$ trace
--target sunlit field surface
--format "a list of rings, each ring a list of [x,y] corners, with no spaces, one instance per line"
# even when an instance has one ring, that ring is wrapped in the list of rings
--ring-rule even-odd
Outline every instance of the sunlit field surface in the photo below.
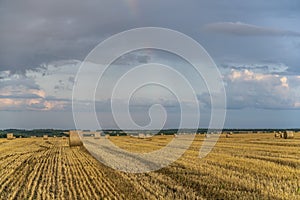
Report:
[[[56,138],[50,138],[46,141],[41,138],[16,139],[12,140],[0,139],[0,199],[275,199],[300,199],[300,134],[296,133],[294,139],[282,139],[274,138],[274,134],[233,134],[230,139],[222,135],[212,152],[204,159],[198,159],[199,150],[204,139],[204,135],[197,135],[192,145],[179,160],[167,167],[155,172],[140,174],[130,174],[113,170],[100,163],[95,159],[82,147],[68,147],[68,139]],[[144,139],[132,138],[128,136],[118,136],[109,138],[115,145],[132,152],[148,152],[159,149],[172,140],[174,136],[156,136]]]

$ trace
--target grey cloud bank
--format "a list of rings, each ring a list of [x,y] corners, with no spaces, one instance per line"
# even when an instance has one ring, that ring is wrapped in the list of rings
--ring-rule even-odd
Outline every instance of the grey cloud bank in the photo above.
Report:
[[[107,0],[95,1],[91,0],[83,1],[76,0],[50,1],[26,0],[28,1],[0,1],[0,33],[0,128],[19,127],[33,128],[38,127],[62,127],[73,128],[71,109],[72,88],[79,65],[88,53],[100,42],[112,35],[131,28],[147,26],[156,26],[169,28],[183,32],[203,45],[218,65],[223,77],[227,93],[228,115],[226,126],[231,127],[263,127],[264,123],[253,119],[258,114],[261,121],[265,120],[265,127],[275,126],[290,127],[300,126],[294,119],[300,117],[299,109],[300,105],[300,81],[300,2],[295,0],[262,2],[257,0],[242,3],[236,0],[224,1],[179,1],[169,0],[163,1]],[[188,68],[185,63],[163,53],[154,53],[150,50],[125,55],[116,61],[110,75],[116,75],[124,70],[133,66],[156,61],[178,68]],[[143,98],[132,103],[139,123],[144,124],[148,119],[140,117],[146,114],[145,110],[153,103],[158,102],[168,107],[174,121],[168,120],[169,128],[176,124],[176,114],[179,110],[177,103],[167,99],[156,101],[159,97],[155,96],[151,98]],[[206,95],[203,86],[199,84],[199,98],[203,111],[203,120],[208,121],[209,116],[205,110],[210,104],[210,97]],[[96,103],[100,115],[108,111],[108,98],[103,98]],[[103,121],[110,126],[114,125],[109,117]],[[20,122],[22,116],[28,118]],[[193,72],[185,70],[187,74]]]

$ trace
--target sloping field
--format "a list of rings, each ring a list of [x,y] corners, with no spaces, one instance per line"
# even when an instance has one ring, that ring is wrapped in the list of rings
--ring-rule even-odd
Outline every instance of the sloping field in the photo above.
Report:
[[[198,159],[199,149],[204,139],[203,135],[197,135],[191,147],[179,160],[167,167],[155,172],[140,174],[130,174],[116,171],[103,165],[96,160],[82,147],[68,147],[67,141],[60,138],[50,138],[46,140],[39,138],[7,140],[0,139],[0,199],[276,199],[300,199],[300,135],[296,134],[295,139],[275,139],[273,134],[234,134],[230,139],[222,135],[212,152],[204,159]],[[173,136],[156,136],[152,138],[142,139],[126,137],[110,137],[111,141],[124,149],[134,152],[149,152],[160,148],[171,140]]]

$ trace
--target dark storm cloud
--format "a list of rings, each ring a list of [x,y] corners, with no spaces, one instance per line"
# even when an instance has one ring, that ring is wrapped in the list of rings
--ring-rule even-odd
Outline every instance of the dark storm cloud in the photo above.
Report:
[[[46,63],[58,60],[64,60],[76,58],[82,60],[89,51],[98,43],[112,34],[131,27],[129,23],[133,20],[129,14],[125,4],[115,0],[105,1],[95,1],[91,0],[87,1],[72,0],[58,1],[47,1],[29,0],[27,1],[1,1],[0,6],[0,33],[1,31],[0,44],[1,48],[0,53],[0,70],[24,71],[25,69],[38,67],[42,63]]]
[[[113,34],[136,27],[147,26],[157,26],[171,28],[182,32],[205,44],[206,48],[213,49],[215,39],[203,34],[199,34],[199,28],[206,24],[213,23],[224,20],[229,21],[242,21],[254,24],[263,20],[282,20],[277,23],[291,26],[294,24],[286,24],[286,21],[299,19],[299,1],[292,0],[287,2],[278,1],[266,2],[258,1],[244,2],[241,4],[238,0],[226,1],[200,1],[192,0],[187,2],[170,0],[161,1],[157,0],[150,1],[108,0],[97,1],[93,0],[84,1],[76,0],[67,0],[41,1],[35,0],[13,1],[4,1],[0,1],[0,30],[1,34],[0,39],[0,70],[24,71],[27,69],[33,69],[38,67],[43,63],[47,63],[55,61],[73,59],[83,60],[89,51],[99,43]],[[296,34],[296,32],[283,33],[268,29],[275,34]],[[223,54],[228,50],[223,47],[218,47]],[[258,27],[248,27],[245,24],[243,28],[254,29]],[[287,30],[293,30],[293,28],[287,28]],[[293,62],[299,62],[295,58]]]

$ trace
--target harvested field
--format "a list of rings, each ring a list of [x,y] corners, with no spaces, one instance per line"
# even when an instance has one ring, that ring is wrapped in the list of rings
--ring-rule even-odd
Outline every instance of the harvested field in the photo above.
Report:
[[[116,171],[101,164],[95,159],[81,146],[69,147],[68,140],[59,137],[46,139],[40,138],[25,138],[12,140],[0,139],[0,199],[290,199],[300,199],[300,133],[295,133],[293,139],[275,139],[273,133],[269,134],[234,134],[232,138],[227,139],[224,133],[213,150],[205,159],[198,159],[199,149],[204,139],[204,135],[197,135],[192,145],[179,160],[167,167],[154,172],[139,174],[132,174]],[[133,138],[129,137],[110,137],[109,140],[126,150],[133,152],[147,152],[159,149],[172,140],[174,136],[157,136],[141,140],[137,138]],[[103,137],[98,140],[105,140]]]

